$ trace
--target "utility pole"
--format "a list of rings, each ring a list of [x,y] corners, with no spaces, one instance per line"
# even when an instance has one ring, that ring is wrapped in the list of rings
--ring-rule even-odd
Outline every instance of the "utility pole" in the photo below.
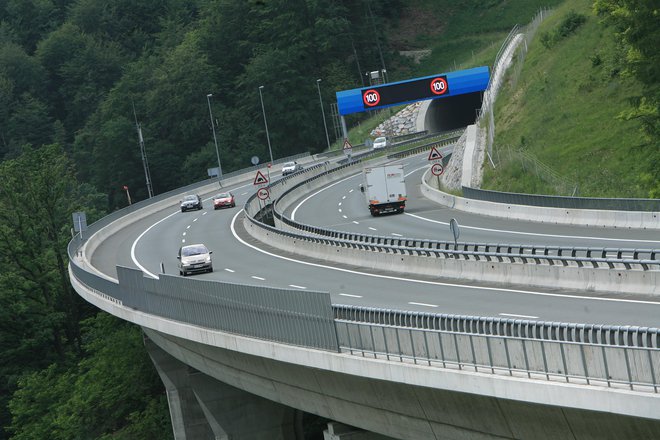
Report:
[[[135,109],[134,102],[132,102],[133,110],[138,137],[142,160],[145,176],[148,193],[148,197],[151,198],[153,197],[153,191],[148,162],[142,133],[141,126],[138,122]],[[130,203],[130,195],[129,197],[129,205]]]

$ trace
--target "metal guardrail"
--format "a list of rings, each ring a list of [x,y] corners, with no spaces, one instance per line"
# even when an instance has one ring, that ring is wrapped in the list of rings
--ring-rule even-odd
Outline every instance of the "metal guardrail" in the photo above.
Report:
[[[495,243],[457,243],[428,239],[396,238],[338,231],[300,223],[285,216],[277,207],[278,201],[300,187],[342,168],[340,167],[314,176],[292,186],[281,194],[280,198],[273,203],[273,214],[277,219],[300,233],[276,230],[272,231],[299,240],[338,247],[362,249],[375,252],[382,252],[450,259],[457,259],[476,261],[489,261],[530,264],[538,264],[629,270],[660,270],[660,249],[569,247]]]
[[[303,235],[286,232],[297,239],[341,247],[364,249],[372,251],[443,258],[456,258],[464,260],[508,262],[512,263],[557,265],[568,266],[619,269],[630,270],[634,268],[645,270],[660,270],[660,249],[541,246],[520,244],[455,242],[424,239],[378,236],[332,230],[296,222],[274,209],[274,214],[280,221],[304,233]]]
[[[416,314],[373,309],[363,309],[347,306],[335,306],[335,320],[340,349],[351,354],[392,361],[473,371],[479,373],[520,377],[537,380],[556,381],[576,384],[626,388],[634,391],[658,393],[660,382],[660,351],[657,347],[659,329],[602,328],[558,323],[537,323],[526,321],[502,322],[502,320],[471,317],[453,317],[448,315]],[[656,346],[615,345],[579,340],[590,334],[631,341],[654,342]],[[569,335],[578,336],[572,341]]]

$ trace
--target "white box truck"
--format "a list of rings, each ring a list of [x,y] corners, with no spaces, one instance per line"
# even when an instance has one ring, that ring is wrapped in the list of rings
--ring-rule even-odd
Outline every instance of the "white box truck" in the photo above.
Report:
[[[364,181],[361,187],[361,191],[365,193],[366,199],[371,215],[375,216],[386,213],[401,213],[404,211],[407,198],[405,185],[403,165],[385,165],[385,166],[366,168],[363,171]]]

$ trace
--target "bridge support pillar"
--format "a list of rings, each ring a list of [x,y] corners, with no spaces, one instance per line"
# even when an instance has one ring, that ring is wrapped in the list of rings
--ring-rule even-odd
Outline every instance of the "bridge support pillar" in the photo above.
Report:
[[[302,439],[302,420],[301,413],[291,408],[246,392],[216,380],[186,365],[170,355],[145,337],[145,346],[166,388],[175,440],[195,440],[199,439],[220,440],[293,440]]]

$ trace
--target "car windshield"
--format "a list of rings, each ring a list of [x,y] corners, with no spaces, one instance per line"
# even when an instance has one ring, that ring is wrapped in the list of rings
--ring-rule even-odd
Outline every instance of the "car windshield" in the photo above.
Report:
[[[207,247],[199,245],[201,246],[190,246],[183,248],[182,249],[182,253],[181,251],[182,256],[192,256],[204,254],[208,253]]]
[[[228,193],[221,193],[216,196],[217,199],[229,198],[232,196]]]
[[[186,195],[183,200],[186,201],[195,201],[197,200],[197,196],[193,195]]]
[[[293,162],[286,162],[284,165],[284,167],[294,167],[295,165],[295,163]]]
[[[379,137],[375,139],[375,142],[380,143],[382,143],[386,141],[386,138],[384,137]]]

